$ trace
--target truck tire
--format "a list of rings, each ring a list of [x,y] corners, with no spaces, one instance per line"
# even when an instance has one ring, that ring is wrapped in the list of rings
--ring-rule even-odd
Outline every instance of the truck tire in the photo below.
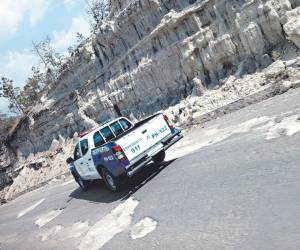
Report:
[[[85,180],[83,180],[77,172],[72,171],[72,174],[75,180],[78,184],[82,190],[82,191],[86,191],[88,190],[88,186],[89,182]]]
[[[121,188],[120,181],[115,177],[107,170],[104,167],[102,170],[102,177],[105,183],[107,188],[111,191],[113,192],[117,192],[120,191]]]
[[[153,157],[153,161],[155,164],[159,164],[163,162],[165,158],[166,154],[165,155],[165,150],[162,151]]]

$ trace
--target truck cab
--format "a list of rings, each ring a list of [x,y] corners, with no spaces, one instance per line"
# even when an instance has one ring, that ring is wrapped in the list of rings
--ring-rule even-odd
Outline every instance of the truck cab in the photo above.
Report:
[[[97,148],[109,142],[118,136],[119,136],[134,126],[135,125],[125,117],[121,117],[99,128],[81,134],[79,141],[75,146],[74,155],[74,165],[78,173],[83,179],[90,180],[101,179],[101,176],[95,167],[92,156],[92,149]]]

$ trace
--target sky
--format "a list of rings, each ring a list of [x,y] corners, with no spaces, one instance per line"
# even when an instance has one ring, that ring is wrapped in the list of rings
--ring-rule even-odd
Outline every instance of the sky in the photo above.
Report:
[[[77,32],[82,33],[86,38],[90,33],[90,29],[85,12],[86,8],[86,4],[85,0],[0,0],[0,77],[7,77],[14,80],[16,86],[23,87],[26,80],[30,75],[32,66],[38,65],[39,60],[32,50],[32,42],[37,42],[42,41],[47,35],[51,38],[54,48],[61,53],[66,52],[68,47],[75,45],[77,40],[76,35]],[[2,98],[0,98],[0,109],[3,113],[8,111],[7,106],[7,102]]]

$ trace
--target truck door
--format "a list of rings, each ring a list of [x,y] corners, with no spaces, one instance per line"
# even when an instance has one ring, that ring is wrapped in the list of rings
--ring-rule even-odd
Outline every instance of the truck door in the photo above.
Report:
[[[83,167],[84,177],[87,179],[94,179],[99,178],[99,175],[94,165],[91,153],[91,145],[89,145],[89,143],[88,139],[84,139],[80,141],[80,146],[82,154],[83,164],[82,163]]]
[[[82,178],[83,176],[84,178],[84,172],[83,163],[84,165],[82,155],[80,147],[80,146],[79,142],[75,147],[74,154],[74,165],[76,170]]]

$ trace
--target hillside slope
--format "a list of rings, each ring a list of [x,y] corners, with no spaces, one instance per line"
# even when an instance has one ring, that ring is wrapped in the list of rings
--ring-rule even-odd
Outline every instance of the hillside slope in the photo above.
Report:
[[[22,120],[11,135],[9,140],[10,148],[22,159],[46,151],[58,141],[62,145],[72,138],[75,132],[90,128],[108,119],[121,115],[133,118],[140,118],[158,111],[168,109],[173,121],[182,126],[199,122],[201,115],[256,93],[271,89],[281,80],[294,82],[299,78],[300,18],[300,0],[202,0],[111,0],[109,17],[99,26],[97,34],[89,39],[79,49],[73,60],[73,68],[64,72],[56,82],[51,83],[38,104]],[[294,84],[285,83],[286,90]]]

